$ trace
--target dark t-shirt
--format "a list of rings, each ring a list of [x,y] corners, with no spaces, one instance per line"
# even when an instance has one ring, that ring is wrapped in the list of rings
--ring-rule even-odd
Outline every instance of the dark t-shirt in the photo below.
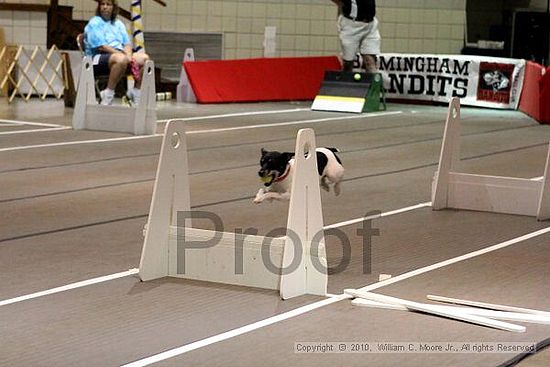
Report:
[[[355,17],[356,20],[363,21],[372,21],[376,13],[375,6],[375,0],[343,0],[343,7],[342,11],[345,16],[353,18],[355,14],[352,14],[352,3],[356,3],[357,7],[357,14]]]

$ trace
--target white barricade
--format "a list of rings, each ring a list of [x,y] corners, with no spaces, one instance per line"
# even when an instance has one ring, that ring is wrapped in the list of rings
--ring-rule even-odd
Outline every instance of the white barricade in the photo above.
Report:
[[[167,124],[163,141],[140,263],[140,278],[145,281],[168,276],[279,290],[282,298],[286,299],[305,294],[325,295],[327,287],[327,267],[324,241],[322,211],[315,148],[315,139],[313,129],[303,129],[298,132],[295,153],[295,168],[287,224],[287,236],[274,238],[192,228],[190,219],[178,222],[178,212],[190,212],[190,202],[187,153],[184,120],[172,120]],[[236,269],[235,260],[239,253],[243,269]],[[200,243],[205,244],[215,238],[215,245],[193,246],[186,245]]]
[[[187,48],[184,54],[184,58],[181,66],[180,79],[177,88],[176,94],[177,102],[182,102],[195,103],[197,100],[184,66],[183,64],[188,61],[195,61],[194,52],[193,48]]]
[[[92,61],[90,57],[84,57],[82,64],[77,93],[72,125],[75,130],[84,129],[131,133],[137,135],[143,135],[154,134],[156,129],[156,99],[154,73],[154,63],[151,61],[147,61],[144,67],[140,101],[137,107],[119,106],[114,105],[108,106],[99,105],[96,99],[94,78]]]
[[[538,179],[532,179],[468,174],[459,172],[461,123],[460,118],[460,102],[458,98],[453,98],[450,103],[445,129],[438,170],[435,174],[432,186],[432,207],[436,210],[447,208],[463,209],[522,215],[536,216],[538,220],[545,220],[550,218],[550,205],[549,174],[550,148],[548,153],[543,177]]]

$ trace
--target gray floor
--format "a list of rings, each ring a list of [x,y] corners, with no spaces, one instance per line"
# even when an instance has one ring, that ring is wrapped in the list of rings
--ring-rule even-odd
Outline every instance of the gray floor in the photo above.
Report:
[[[74,130],[13,123],[19,121],[70,126],[72,110],[53,100],[11,103],[0,99],[0,301],[138,267],[162,136],[112,141],[127,134]],[[256,174],[260,149],[293,150],[297,129],[312,126],[319,146],[337,146],[347,171],[341,197],[322,192],[324,223],[330,224],[357,218],[376,210],[385,212],[429,201],[432,176],[436,169],[446,114],[446,107],[389,104],[390,115],[356,115],[310,111],[308,102],[201,105],[158,102],[159,134],[168,118],[189,118],[188,137],[192,208],[214,212],[221,217],[226,229],[254,227],[262,234],[286,224],[287,203],[253,205],[252,199],[260,184]],[[133,275],[0,307],[0,366],[121,366],[321,301],[325,297],[304,296],[282,302],[274,291],[168,278],[143,283]],[[498,366],[516,354],[474,353],[296,354],[293,349],[296,342],[539,342],[550,336],[549,325],[524,324],[528,330],[520,335],[422,314],[353,307],[349,300],[342,301],[155,363],[159,366],[281,366],[331,366],[341,363],[356,366]],[[329,274],[329,294],[341,294],[345,288],[355,288],[377,283],[380,274],[397,275],[476,251],[549,226],[530,217],[453,210],[433,211],[426,207],[372,221],[381,234],[373,238],[370,273],[363,266],[364,250],[355,225],[342,228],[352,243],[350,263],[343,271]],[[549,264],[550,233],[499,250],[465,260],[377,289],[380,293],[422,302],[430,294],[550,310]],[[529,178],[543,175],[550,129],[519,112],[463,108],[462,171]],[[327,237],[328,264],[333,268],[342,262],[342,245],[333,237]],[[549,351],[527,358],[520,367],[550,365]],[[270,111],[274,113],[222,117],[218,115]],[[242,129],[208,131],[238,127]]]

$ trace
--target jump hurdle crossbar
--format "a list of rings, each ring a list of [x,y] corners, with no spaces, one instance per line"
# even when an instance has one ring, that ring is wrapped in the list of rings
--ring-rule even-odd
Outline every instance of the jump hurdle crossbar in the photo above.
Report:
[[[187,150],[184,120],[172,120],[167,123],[162,146],[139,269],[140,278],[145,281],[167,276],[279,290],[281,298],[286,299],[305,294],[325,295],[327,288],[327,267],[324,241],[322,211],[315,148],[315,137],[312,129],[302,129],[298,132],[295,151],[295,168],[287,224],[287,235],[283,237],[255,236],[193,228],[190,220],[178,223],[177,212],[190,210],[190,199]],[[192,241],[202,243],[217,237],[217,244],[213,246],[190,248],[186,246]],[[238,272],[235,266],[236,250],[242,254],[242,269]],[[271,267],[266,266],[266,261],[261,257],[269,255]]]
[[[74,129],[77,130],[83,129],[130,133],[137,135],[150,135],[155,133],[156,127],[156,99],[154,73],[154,64],[152,60],[147,61],[144,67],[140,101],[137,107],[120,106],[114,105],[108,106],[98,105],[96,98],[92,59],[87,56],[83,58],[72,123]]]
[[[550,146],[548,151],[544,173],[541,179],[534,179],[469,174],[459,172],[461,128],[460,113],[460,101],[457,97],[450,100],[438,168],[435,174],[432,184],[432,209],[437,210],[451,208],[531,216],[536,216],[538,220],[545,220],[550,218],[550,201],[549,178]]]

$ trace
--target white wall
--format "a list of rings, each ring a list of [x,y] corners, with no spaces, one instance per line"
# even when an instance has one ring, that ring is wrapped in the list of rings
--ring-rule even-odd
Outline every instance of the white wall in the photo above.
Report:
[[[143,0],[143,18],[145,31],[216,32],[224,32],[224,58],[238,58],[259,57],[263,55],[263,37],[266,26],[277,26],[277,56],[329,55],[338,53],[340,48],[336,27],[336,6],[329,0],[165,0],[167,7],[163,7],[151,0]],[[377,11],[381,26],[382,52],[439,53],[459,53],[463,42],[465,11],[465,0],[377,0]],[[0,12],[0,25],[4,27],[8,43],[25,44],[30,43],[45,44],[45,19],[32,14],[15,14],[20,12]],[[75,19],[88,19],[94,14],[96,3],[91,0],[60,0],[60,4],[73,6]],[[130,10],[130,0],[120,0],[121,7]],[[21,30],[26,27],[31,31],[28,39]],[[45,0],[35,0],[30,3],[43,3]],[[44,27],[41,32],[33,29]]]
[[[3,31],[6,44],[12,44],[30,47],[39,46],[46,47],[47,41],[47,14],[44,12],[32,12],[10,11],[0,10],[0,27]]]

